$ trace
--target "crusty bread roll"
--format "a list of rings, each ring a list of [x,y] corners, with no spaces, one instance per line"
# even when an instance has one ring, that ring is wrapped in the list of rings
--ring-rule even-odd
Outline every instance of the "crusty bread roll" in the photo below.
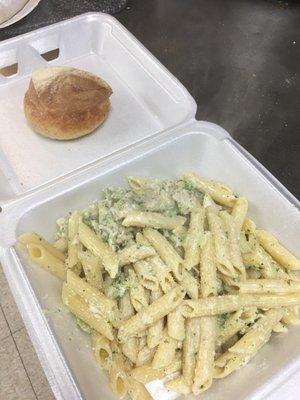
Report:
[[[88,72],[73,68],[65,67],[50,67],[37,70],[33,73],[29,86],[24,98],[24,113],[29,123],[36,132],[53,139],[62,140],[67,140],[77,138],[90,133],[102,123],[106,118],[108,114],[110,106],[109,96],[112,94],[112,90],[108,84],[100,78]]]

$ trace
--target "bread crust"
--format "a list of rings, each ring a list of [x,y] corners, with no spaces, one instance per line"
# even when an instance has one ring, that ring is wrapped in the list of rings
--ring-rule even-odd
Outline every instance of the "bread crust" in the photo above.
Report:
[[[35,131],[46,137],[59,140],[68,140],[77,138],[90,133],[103,123],[107,117],[110,107],[110,102],[109,97],[113,91],[108,84],[100,78],[87,72],[72,68],[64,67],[51,67],[34,72],[24,99],[24,111],[26,118]]]

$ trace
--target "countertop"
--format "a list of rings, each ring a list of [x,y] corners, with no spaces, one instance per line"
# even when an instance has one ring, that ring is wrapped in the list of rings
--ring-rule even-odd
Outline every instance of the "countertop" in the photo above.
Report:
[[[253,155],[298,198],[300,198],[300,181],[299,177],[300,157],[300,86],[299,82],[300,62],[300,2],[295,1],[261,0],[186,0],[149,0],[145,1],[129,0],[125,6],[125,0],[120,0],[122,10],[114,15],[123,24],[186,86],[198,104],[197,118],[217,123],[230,132],[233,137]],[[43,0],[33,12],[15,25],[0,30],[0,40],[4,39],[89,11],[107,11],[113,2],[105,0],[75,1]]]

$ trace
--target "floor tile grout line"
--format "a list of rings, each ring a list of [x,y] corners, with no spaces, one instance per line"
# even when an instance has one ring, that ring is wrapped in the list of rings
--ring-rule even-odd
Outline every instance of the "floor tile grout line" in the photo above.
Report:
[[[4,320],[5,320],[6,325],[9,331],[8,335],[7,335],[0,339],[0,342],[6,339],[10,336],[12,336],[12,332],[10,328],[6,317],[3,309],[0,303],[0,309],[3,315]]]
[[[0,301],[0,308],[2,311],[5,317],[5,319],[10,330],[12,333],[12,330],[10,326],[3,307],[3,302]],[[15,301],[14,297],[13,296],[10,288],[7,281],[6,282],[6,286],[8,287],[9,291],[9,292],[12,296],[12,299],[14,303],[17,312],[20,316],[20,313]],[[14,333],[18,331],[24,327],[25,327],[24,323],[23,326],[17,329]],[[21,320],[23,324],[22,316],[21,319]],[[1,268],[1,263],[0,266]],[[4,276],[6,279],[5,275]]]
[[[31,380],[22,358],[18,347],[7,319],[1,304],[0,303],[0,308],[3,313],[4,317],[5,320],[8,326],[8,328],[10,332],[10,336],[11,336],[15,346],[20,359],[22,365],[26,375],[29,381],[31,387],[35,396],[36,400],[38,400],[38,397],[36,393]],[[26,332],[26,328],[24,327],[21,328],[15,332],[15,333],[19,331],[24,328]],[[8,335],[7,338],[9,337]]]
[[[9,334],[0,339],[0,343],[6,339],[13,336],[12,335],[12,334],[9,333]]]
[[[38,400],[38,397],[34,388],[30,377],[26,368],[22,357],[16,342],[14,337],[12,334],[12,338],[14,342],[18,353],[22,364],[29,381],[32,388],[34,394],[36,398],[36,400]]]
[[[13,335],[13,334],[18,332],[24,328],[25,328],[25,325],[24,325],[20,327],[14,331],[12,329],[10,326],[9,322],[6,315],[2,305],[0,303],[0,310],[1,310],[7,325],[11,335]]]
[[[25,326],[23,326],[14,331],[11,331],[13,336],[15,334],[17,333],[23,329],[27,330],[26,329]]]

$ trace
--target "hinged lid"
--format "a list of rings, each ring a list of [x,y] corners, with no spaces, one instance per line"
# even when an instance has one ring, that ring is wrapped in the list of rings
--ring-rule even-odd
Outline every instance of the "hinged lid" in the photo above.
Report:
[[[0,202],[5,203],[25,193],[101,158],[111,153],[168,128],[184,123],[195,117],[196,107],[195,101],[179,81],[171,74],[113,17],[99,13],[89,13],[0,43]],[[61,142],[48,139],[37,134],[28,126],[23,111],[23,98],[28,86],[32,71],[46,64],[53,65],[67,65],[87,70],[104,78],[111,86],[114,92],[111,98],[112,107],[107,121],[93,133],[77,140]]]

